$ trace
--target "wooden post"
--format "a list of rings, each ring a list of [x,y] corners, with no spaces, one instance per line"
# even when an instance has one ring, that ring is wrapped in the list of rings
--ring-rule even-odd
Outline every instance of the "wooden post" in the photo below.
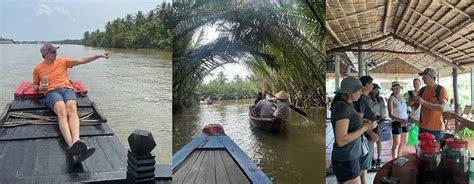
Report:
[[[364,76],[364,67],[362,55],[362,52],[359,51],[358,54],[358,76],[359,78],[363,76]],[[359,49],[362,49],[362,45],[359,45]]]
[[[457,69],[455,68],[453,68],[453,87],[454,99],[454,103],[455,113],[457,114],[461,113],[459,111],[459,101],[458,97],[457,80]]]
[[[471,95],[470,97],[471,101],[471,105],[473,105],[474,103],[474,71],[471,67],[470,71],[471,70],[470,74],[471,78],[470,79],[471,91]]]
[[[437,72],[436,76],[437,74],[436,80],[437,78],[437,82],[439,85],[440,81],[440,72],[439,68],[436,70]]]
[[[369,67],[368,63],[371,63],[367,61],[369,60],[367,57],[364,63],[366,64],[364,64],[365,68],[365,75],[369,76],[370,75],[369,72]]]
[[[340,80],[339,82],[340,66],[340,61],[339,54],[337,53],[335,53],[335,87],[336,91],[339,90],[339,86]]]

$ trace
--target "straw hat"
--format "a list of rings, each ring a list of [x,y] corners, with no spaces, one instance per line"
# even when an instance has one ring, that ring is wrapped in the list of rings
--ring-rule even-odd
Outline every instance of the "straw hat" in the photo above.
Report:
[[[395,88],[403,88],[398,81],[393,81],[392,84],[391,90],[393,90]]]
[[[347,77],[347,78],[342,79],[340,89],[335,92],[338,93],[345,93],[350,94],[354,93],[359,90],[363,88],[362,84],[360,80],[354,77]]]
[[[282,100],[286,100],[290,97],[289,96],[286,92],[282,90],[283,91],[278,92],[275,96],[277,99]]]

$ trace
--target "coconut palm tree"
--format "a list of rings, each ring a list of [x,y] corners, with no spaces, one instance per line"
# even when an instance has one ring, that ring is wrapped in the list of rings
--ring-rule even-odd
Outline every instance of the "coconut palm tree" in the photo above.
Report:
[[[193,104],[193,96],[194,90],[211,71],[230,63],[239,63],[245,66],[266,83],[272,84],[278,89],[283,89],[289,92],[293,103],[305,107],[324,105],[325,77],[324,78],[325,64],[324,43],[325,36],[323,23],[320,19],[324,19],[324,3],[307,1],[242,1],[238,2],[229,0],[201,0],[191,1],[183,0],[174,2],[173,6],[177,21],[174,29],[173,46],[173,112],[178,111],[185,107]],[[215,26],[219,34],[218,38],[210,42],[206,38],[206,30]]]

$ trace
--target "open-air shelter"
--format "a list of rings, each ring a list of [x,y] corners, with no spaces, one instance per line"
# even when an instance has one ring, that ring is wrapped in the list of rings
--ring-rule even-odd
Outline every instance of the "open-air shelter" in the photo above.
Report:
[[[326,4],[326,28],[327,32],[326,43],[328,58],[328,78],[335,78],[335,85],[337,90],[341,76],[354,75],[362,76],[369,74],[375,78],[398,79],[406,79],[411,78],[428,67],[435,69],[438,73],[438,77],[452,76],[455,106],[455,110],[459,108],[457,86],[457,74],[471,72],[471,101],[473,105],[474,87],[473,77],[474,57],[474,2],[470,0],[437,0],[433,1],[417,0],[338,0],[328,0]]]
[[[471,104],[474,104],[474,50],[474,0],[436,0],[432,1],[426,0],[327,0],[326,5],[326,26],[327,79],[334,79],[334,85],[337,91],[341,78],[348,76],[358,76],[369,75],[376,79],[395,80],[406,80],[416,78],[418,73],[429,67],[437,71],[437,79],[452,76],[455,110],[459,110],[459,102],[457,85],[458,75],[464,73],[471,73],[470,87]],[[334,138],[332,131],[332,126],[327,126],[326,135],[326,166],[329,167],[331,151]],[[382,147],[382,162],[391,160],[390,153],[391,142]],[[405,152],[415,152],[413,148]]]

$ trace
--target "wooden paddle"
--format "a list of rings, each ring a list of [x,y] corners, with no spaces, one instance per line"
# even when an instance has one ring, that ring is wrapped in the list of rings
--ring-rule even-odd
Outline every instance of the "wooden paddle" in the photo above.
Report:
[[[299,109],[291,104],[290,105],[289,107],[301,115],[305,117],[308,115],[303,111]],[[267,94],[271,96],[271,97],[275,97],[275,96],[266,90],[265,89],[266,93]]]

